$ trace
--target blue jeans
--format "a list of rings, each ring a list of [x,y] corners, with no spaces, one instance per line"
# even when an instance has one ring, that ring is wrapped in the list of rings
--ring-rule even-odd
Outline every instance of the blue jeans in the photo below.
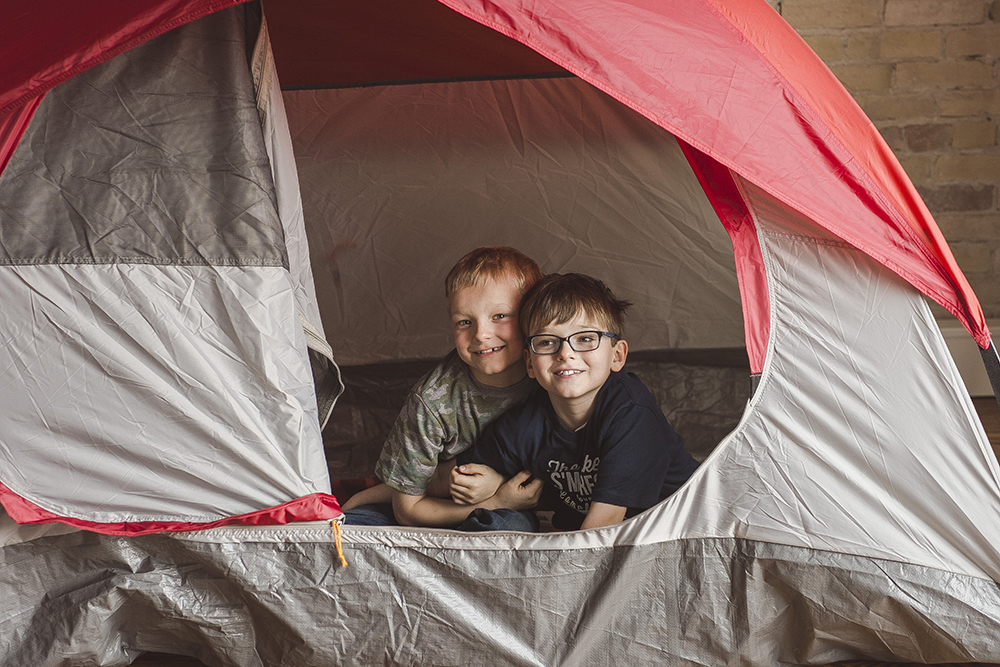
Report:
[[[468,517],[456,530],[467,532],[505,531],[530,532],[537,532],[539,528],[538,520],[533,512],[508,509],[489,510],[477,509],[472,511]],[[390,503],[361,505],[345,512],[347,525],[373,526],[395,526],[400,525],[396,520]]]

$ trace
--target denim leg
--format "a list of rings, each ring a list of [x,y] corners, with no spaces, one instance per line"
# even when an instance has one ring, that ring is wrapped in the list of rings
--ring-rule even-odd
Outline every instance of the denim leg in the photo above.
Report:
[[[504,508],[496,510],[476,509],[469,516],[457,529],[461,531],[472,532],[500,531],[539,532],[539,521],[533,512],[508,509]]]
[[[391,503],[377,503],[375,504],[362,505],[350,510],[345,511],[345,521],[346,525],[372,526],[394,526],[399,525],[395,518]]]

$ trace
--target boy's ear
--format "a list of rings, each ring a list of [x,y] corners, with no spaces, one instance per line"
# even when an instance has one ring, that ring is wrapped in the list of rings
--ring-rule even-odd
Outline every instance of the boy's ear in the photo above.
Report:
[[[624,340],[619,340],[615,345],[613,349],[613,354],[611,366],[611,370],[616,372],[620,371],[624,366],[627,358],[628,348],[628,343]]]
[[[527,373],[530,378],[536,379],[534,373],[533,368],[531,363],[531,359],[530,350],[526,347],[523,351]]]

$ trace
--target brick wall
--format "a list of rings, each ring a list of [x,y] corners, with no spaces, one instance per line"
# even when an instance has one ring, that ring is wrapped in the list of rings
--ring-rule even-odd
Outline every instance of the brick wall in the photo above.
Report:
[[[768,0],[819,55],[854,96],[892,148],[938,222],[962,268],[979,297],[987,318],[1000,318],[1000,150],[997,143],[1000,106],[1000,0]],[[945,317],[945,310],[935,307],[935,313]]]

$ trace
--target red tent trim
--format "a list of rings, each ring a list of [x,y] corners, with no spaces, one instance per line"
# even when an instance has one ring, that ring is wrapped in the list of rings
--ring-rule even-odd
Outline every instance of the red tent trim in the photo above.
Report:
[[[11,157],[28,126],[33,115],[41,102],[43,95],[39,95],[5,116],[0,116],[0,174],[2,174]]]
[[[763,257],[753,216],[747,208],[729,169],[717,161],[679,139],[680,146],[732,241],[744,319],[746,346],[752,374],[761,374],[765,362],[770,329],[770,297]]]
[[[167,532],[184,532],[236,525],[249,526],[278,525],[306,521],[328,521],[340,518],[344,514],[335,496],[322,493],[315,493],[275,506],[210,522],[144,521],[113,523],[102,523],[61,516],[43,508],[25,499],[0,483],[0,502],[10,517],[20,524],[44,524],[58,522],[81,529],[108,535],[133,536]]]

